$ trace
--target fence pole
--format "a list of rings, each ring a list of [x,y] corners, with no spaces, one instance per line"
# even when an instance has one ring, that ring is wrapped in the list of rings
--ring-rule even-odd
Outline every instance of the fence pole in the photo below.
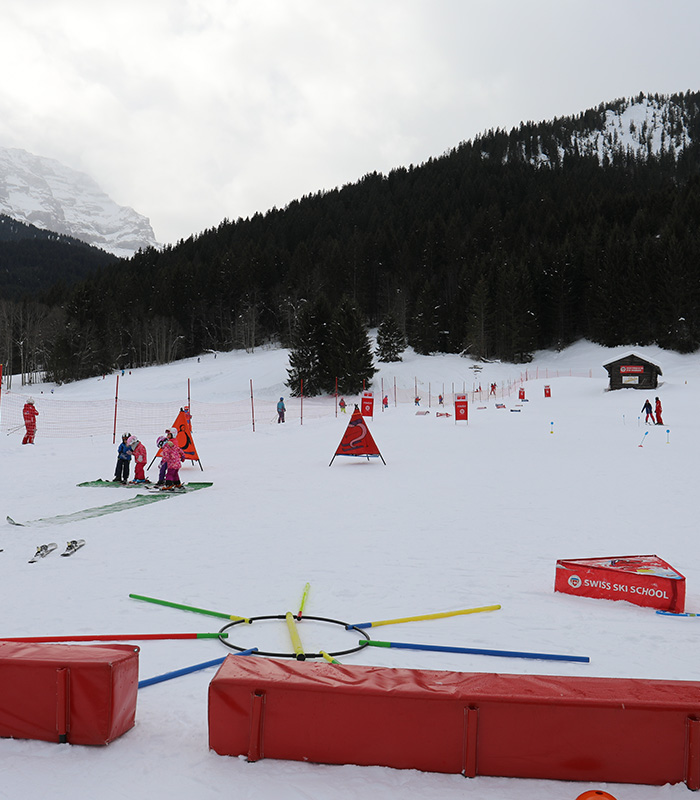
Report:
[[[117,374],[116,379],[115,402],[114,422],[113,433],[113,445],[116,441],[117,417],[118,397],[119,378],[119,374]]]
[[[251,406],[252,428],[253,432],[255,432],[255,426],[254,407],[253,384],[252,379],[250,379],[250,386]]]

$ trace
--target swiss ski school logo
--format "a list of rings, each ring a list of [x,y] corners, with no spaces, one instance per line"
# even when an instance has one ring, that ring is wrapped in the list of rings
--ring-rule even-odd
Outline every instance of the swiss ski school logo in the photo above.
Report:
[[[582,582],[581,578],[577,575],[571,575],[568,579],[568,583],[573,589],[577,589],[581,587]]]

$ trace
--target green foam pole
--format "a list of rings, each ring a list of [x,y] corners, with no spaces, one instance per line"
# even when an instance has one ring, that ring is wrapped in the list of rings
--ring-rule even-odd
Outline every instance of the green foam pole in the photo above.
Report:
[[[216,617],[231,620],[244,620],[249,623],[249,619],[239,616],[195,607],[135,594],[128,594],[130,598],[187,611]]]

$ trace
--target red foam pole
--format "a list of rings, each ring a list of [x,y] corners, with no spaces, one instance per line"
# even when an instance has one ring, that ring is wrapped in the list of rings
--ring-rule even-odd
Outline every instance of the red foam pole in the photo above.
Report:
[[[157,634],[89,635],[60,636],[26,637],[2,637],[0,641],[7,642],[19,642],[38,643],[92,641],[121,641],[144,640],[181,639],[190,639],[228,637],[226,633],[175,633],[161,634]]]

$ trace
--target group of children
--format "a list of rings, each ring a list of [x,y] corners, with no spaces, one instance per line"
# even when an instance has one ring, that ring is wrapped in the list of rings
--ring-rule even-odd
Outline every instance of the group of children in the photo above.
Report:
[[[159,479],[155,485],[163,490],[173,490],[182,486],[180,482],[179,473],[180,466],[185,460],[185,452],[176,444],[177,430],[169,427],[156,441],[157,446],[161,451],[162,458],[160,466]],[[146,448],[137,438],[129,433],[125,433],[119,446],[114,481],[126,484],[129,479],[130,462],[133,454],[135,465],[134,484],[151,483],[145,475],[144,469],[147,457]]]

